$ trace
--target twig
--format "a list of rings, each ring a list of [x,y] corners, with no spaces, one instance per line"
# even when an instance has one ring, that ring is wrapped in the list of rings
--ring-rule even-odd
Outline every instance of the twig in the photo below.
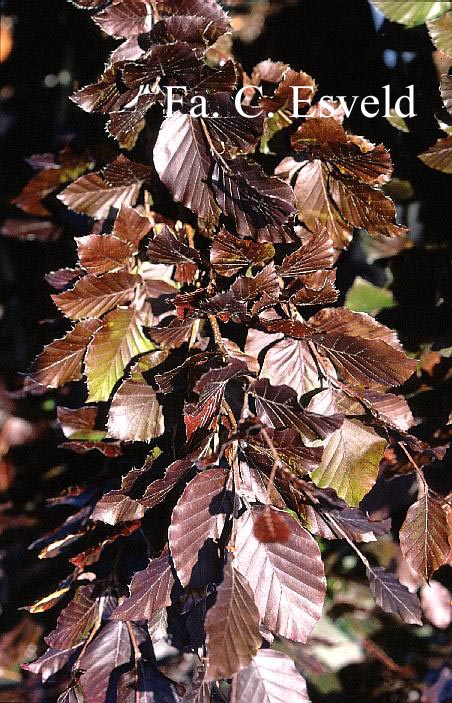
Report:
[[[223,342],[217,319],[214,315],[208,315],[208,319],[212,330],[215,344],[217,348],[225,359],[225,360],[229,360],[229,354]]]
[[[272,455],[274,462],[270,474],[266,488],[266,492],[265,499],[267,505],[271,505],[270,496],[271,490],[274,485],[274,481],[276,474],[277,470],[283,466],[275,447],[266,429],[262,426],[261,431],[262,435],[269,448]]]
[[[141,654],[137,640],[134,632],[132,626],[131,622],[126,621],[126,624],[132,645],[134,654],[134,659],[135,667],[141,658]]]
[[[397,442],[407,457],[409,461],[415,469],[424,486],[425,490],[428,490],[428,486],[423,473],[419,466],[416,463],[406,447],[406,443],[399,441],[401,442]]]

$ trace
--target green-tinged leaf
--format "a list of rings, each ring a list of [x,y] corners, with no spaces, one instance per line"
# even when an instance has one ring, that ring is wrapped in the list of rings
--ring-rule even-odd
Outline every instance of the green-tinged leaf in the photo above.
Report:
[[[450,528],[447,518],[447,510],[442,501],[431,493],[429,489],[426,489],[424,495],[409,508],[404,522],[400,531],[400,544],[403,555],[412,569],[427,581],[434,572],[447,561],[451,549],[448,540],[450,533]]]
[[[400,131],[405,133],[409,133],[409,128],[404,118],[397,113],[395,109],[391,108],[389,111],[389,115],[385,116],[388,122],[395,128]]]
[[[261,153],[269,155],[273,153],[270,148],[269,143],[271,140],[279,131],[292,124],[292,120],[288,114],[283,110],[279,110],[267,117],[264,124],[264,131],[261,139],[259,148]]]
[[[452,57],[452,11],[450,11],[439,18],[428,22],[427,24],[430,35],[436,48],[445,53],[450,57]]]
[[[366,427],[356,420],[345,419],[341,427],[326,441],[322,460],[319,467],[313,472],[311,476],[316,485],[322,488],[334,488],[339,497],[343,498],[349,506],[356,507],[374,485],[378,475],[378,467],[383,455],[387,442],[383,439],[370,427]]]
[[[108,400],[110,394],[118,380],[123,376],[125,368],[134,356],[151,350],[154,346],[152,342],[144,336],[142,328],[135,310],[130,308],[117,308],[104,317],[101,326],[98,330],[88,348],[85,363],[85,370],[87,377],[89,393],[88,401],[94,402]]]
[[[99,600],[93,597],[93,584],[79,588],[71,602],[59,615],[56,628],[45,638],[48,645],[57,649],[62,650],[72,647],[82,642],[86,639],[96,623],[98,617],[99,607]]]
[[[381,309],[393,308],[395,304],[392,292],[386,289],[374,285],[368,281],[358,276],[355,280],[352,286],[347,293],[345,301],[345,307],[356,312],[364,312],[375,316]]]
[[[390,20],[396,22],[412,27],[434,19],[440,16],[449,10],[451,6],[449,1],[439,0],[421,1],[423,0],[372,0],[375,6]]]

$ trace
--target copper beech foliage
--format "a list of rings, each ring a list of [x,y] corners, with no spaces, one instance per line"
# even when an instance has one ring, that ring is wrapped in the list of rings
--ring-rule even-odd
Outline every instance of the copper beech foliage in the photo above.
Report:
[[[321,119],[314,95],[306,118],[293,120],[288,108],[292,85],[316,86],[312,77],[270,60],[257,65],[251,81],[264,87],[264,97],[245,92],[246,119],[236,112],[232,100],[238,88],[251,82],[217,40],[230,30],[228,17],[215,0],[75,0],[104,32],[122,40],[97,83],[79,89],[71,99],[85,111],[106,114],[108,132],[126,152],[146,141],[147,162],[97,149],[31,160],[38,172],[14,202],[32,217],[48,216],[55,193],[61,205],[92,218],[92,234],[77,237],[78,265],[48,274],[56,308],[69,320],[66,335],[49,343],[34,361],[27,383],[34,393],[76,382],[86,385],[86,406],[57,409],[65,447],[81,453],[96,450],[105,455],[106,467],[92,482],[54,500],[78,507],[60,528],[35,543],[41,558],[63,553],[74,568],[66,582],[30,609],[39,612],[67,598],[54,631],[47,636],[48,651],[25,667],[46,679],[65,667],[72,672],[72,684],[59,701],[102,703],[208,701],[222,679],[223,698],[232,687],[235,702],[308,701],[305,682],[288,656],[269,647],[274,637],[305,643],[322,612],[327,584],[317,538],[348,540],[363,561],[377,605],[408,623],[421,623],[420,601],[393,574],[369,562],[355,543],[373,541],[390,528],[389,521],[373,522],[358,507],[377,480],[380,461],[390,438],[416,450],[420,443],[408,434],[414,419],[399,387],[415,372],[416,363],[405,355],[395,333],[368,315],[336,307],[335,262],[357,227],[379,236],[399,237],[407,231],[396,220],[395,204],[381,190],[393,171],[386,148],[345,131],[341,110]],[[423,494],[411,507],[401,531],[401,548],[410,566],[426,580],[448,557],[446,504],[422,482]],[[166,633],[168,613],[173,641],[183,650],[200,653],[199,669],[188,692],[155,668],[150,647]],[[182,85],[188,94],[206,97],[211,116],[194,118],[183,108],[165,117],[164,87]],[[249,154],[269,152],[273,137],[283,129],[291,145],[272,176]],[[147,458],[116,481],[131,443]],[[437,145],[425,161],[440,159],[442,146]],[[448,106],[451,81],[444,80],[443,93]]]

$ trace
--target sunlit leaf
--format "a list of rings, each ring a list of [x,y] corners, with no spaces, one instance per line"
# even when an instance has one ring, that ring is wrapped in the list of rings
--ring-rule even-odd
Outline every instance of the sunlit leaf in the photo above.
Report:
[[[447,561],[450,551],[448,539],[450,535],[450,528],[447,518],[447,509],[441,501],[426,488],[423,497],[410,506],[400,532],[400,543],[403,555],[412,569],[423,578],[428,581],[434,572]]]
[[[269,649],[260,650],[249,666],[237,676],[237,703],[287,703],[290,699],[292,703],[309,703],[305,680],[297,670],[292,659],[282,652]]]
[[[283,637],[304,643],[321,614],[326,586],[320,552],[314,539],[290,515],[283,515],[291,534],[289,540],[283,543],[262,543],[254,535],[254,523],[261,513],[262,508],[247,512],[238,520],[234,565],[247,579],[254,594],[256,604],[266,627]]]
[[[108,436],[125,441],[141,441],[148,442],[164,433],[165,427],[162,409],[158,401],[155,390],[145,382],[136,382],[132,380],[125,380],[113,396],[110,407],[108,418]]]
[[[90,583],[90,585],[79,588],[71,602],[61,613],[58,619],[56,629],[51,632],[46,638],[47,645],[60,650],[69,649],[82,642],[88,637],[98,618],[99,606],[99,602],[93,596],[93,587]]]
[[[37,382],[45,386],[55,388],[70,381],[78,381],[82,375],[82,362],[87,347],[93,335],[100,325],[100,320],[87,320],[76,324],[63,338],[51,342],[35,360],[31,370],[31,377]]]
[[[153,18],[151,4],[142,0],[127,0],[127,2],[119,2],[109,6],[93,17],[94,22],[105,32],[116,37],[127,37],[137,35],[150,30],[153,23]]]
[[[107,273],[99,277],[89,274],[79,279],[73,288],[62,293],[51,296],[53,301],[64,314],[72,319],[77,319],[100,316],[111,309],[128,302],[132,299],[136,287],[142,281],[139,276],[124,271]]]
[[[125,156],[121,155],[101,172],[95,172],[79,178],[68,186],[58,197],[71,210],[89,215],[97,219],[107,218],[111,208],[119,208],[123,205],[131,206],[136,203],[143,182],[150,174],[149,168],[143,165],[129,161]]]
[[[130,308],[117,308],[104,317],[101,326],[98,330],[88,348],[85,363],[85,371],[87,378],[89,393],[89,401],[107,400],[113,388],[119,379],[123,376],[125,368],[134,356],[152,349],[154,344],[144,336],[136,311]]]
[[[358,276],[354,281],[352,287],[348,290],[345,301],[345,306],[351,310],[358,312],[364,312],[373,315],[377,315],[380,310],[394,307],[396,304],[392,293],[390,290],[376,286],[364,279]]]
[[[419,158],[429,167],[443,172],[448,174],[452,174],[452,135],[440,139],[426,151],[419,155]]]
[[[357,506],[365,495],[370,491],[377,479],[379,463],[383,456],[387,441],[383,439],[370,427],[366,427],[356,420],[345,419],[341,427],[337,430],[327,439],[320,466],[314,470],[311,476],[316,485],[323,488],[327,487],[334,488],[338,496],[342,498],[351,506]]]
[[[427,1],[417,0],[372,0],[375,5],[379,9],[392,21],[401,23],[410,27],[418,25],[435,18],[450,10],[450,4],[449,0],[431,0]]]

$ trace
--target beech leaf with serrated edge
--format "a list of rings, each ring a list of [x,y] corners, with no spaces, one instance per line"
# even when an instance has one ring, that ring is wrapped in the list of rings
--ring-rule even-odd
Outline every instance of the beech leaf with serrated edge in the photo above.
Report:
[[[99,601],[92,597],[94,588],[92,584],[79,588],[71,602],[59,615],[56,628],[45,639],[48,645],[54,648],[61,650],[69,649],[81,643],[87,638],[95,624],[98,616],[99,608]]]
[[[378,606],[387,613],[399,615],[405,623],[412,624],[422,625],[422,621],[421,617],[422,613],[418,596],[414,593],[412,593],[403,585],[399,581],[395,575],[381,567],[370,566],[366,568],[366,572],[370,585],[370,589]]]
[[[237,703],[289,703],[309,703],[305,680],[297,670],[292,659],[282,652],[269,649],[260,650],[249,666],[240,673],[237,678],[237,684],[236,697]]]
[[[123,269],[126,265],[132,254],[132,249],[131,245],[113,236],[90,234],[90,235],[75,238],[77,245],[80,265],[90,273],[98,275],[112,271]]]
[[[135,574],[130,585],[130,596],[114,610],[111,616],[112,619],[129,621],[150,620],[154,613],[162,608],[167,607],[171,604],[171,592],[175,582],[171,568],[171,561],[168,556],[168,552],[164,552],[161,556],[151,560],[146,569]]]
[[[108,436],[125,441],[138,441],[149,442],[164,433],[165,427],[163,413],[154,389],[144,381],[139,383],[126,379],[113,396],[108,416]]]
[[[30,375],[34,381],[48,387],[56,388],[68,382],[80,380],[82,373],[82,364],[86,349],[94,333],[101,325],[100,320],[88,320],[77,323],[63,338],[55,340],[45,347],[43,351],[38,355],[33,363]]]
[[[131,206],[135,204],[144,181],[150,174],[150,169],[142,164],[132,162],[121,154],[115,161],[111,163],[101,172],[95,172],[82,176],[65,188],[57,197],[71,210],[92,216],[96,219],[102,219],[108,216],[111,208],[119,208],[124,205]]]
[[[370,491],[377,479],[379,463],[383,456],[387,441],[383,439],[370,427],[366,427],[357,420],[351,420],[346,418],[340,428],[333,433],[326,441],[321,461],[319,467],[312,472],[311,477],[315,484],[322,488],[334,488],[338,496],[342,498],[352,507],[357,506],[365,495]]]
[[[253,533],[254,521],[261,513],[264,508],[257,508],[245,513],[237,522],[237,533],[234,566],[249,582],[264,625],[277,634],[297,642],[305,642],[321,614],[326,589],[326,585],[320,551],[315,541],[307,531],[291,516],[282,514],[290,530],[290,538],[285,543],[263,543],[258,541]]]
[[[426,487],[424,495],[409,508],[404,522],[400,530],[400,544],[403,555],[412,569],[428,582],[433,573],[447,561],[451,548],[448,541],[450,534],[450,528],[447,518],[447,510],[440,499],[431,493]]]
[[[101,327],[97,331],[88,348],[85,361],[85,372],[87,377],[89,393],[88,401],[98,401],[107,400],[116,383],[122,376],[127,365],[133,357],[152,349],[154,345],[144,335],[135,310],[128,308],[117,308],[103,318]]]
[[[106,273],[102,276],[98,277],[92,274],[87,275],[78,280],[72,289],[59,294],[51,295],[52,299],[59,309],[68,317],[72,319],[79,319],[100,316],[112,309],[130,301],[133,297],[135,289],[141,281],[141,277],[132,273],[121,271],[117,272]]]
[[[225,475],[222,469],[212,469],[198,474],[187,486],[174,509],[168,535],[170,550],[179,579],[184,586],[190,582],[193,570],[198,560],[199,553],[207,539],[217,539],[220,535],[224,518],[222,514],[222,497],[225,479]]]
[[[117,621],[108,621],[90,642],[80,661],[80,667],[84,672],[80,678],[80,682],[87,703],[105,703],[111,677],[116,674],[118,669],[130,662],[132,650],[129,633],[125,623]]]
[[[399,0],[371,0],[381,12],[392,21],[404,24],[410,27],[425,23],[427,21],[437,18],[450,9],[450,4],[449,0],[406,0],[402,2]]]

